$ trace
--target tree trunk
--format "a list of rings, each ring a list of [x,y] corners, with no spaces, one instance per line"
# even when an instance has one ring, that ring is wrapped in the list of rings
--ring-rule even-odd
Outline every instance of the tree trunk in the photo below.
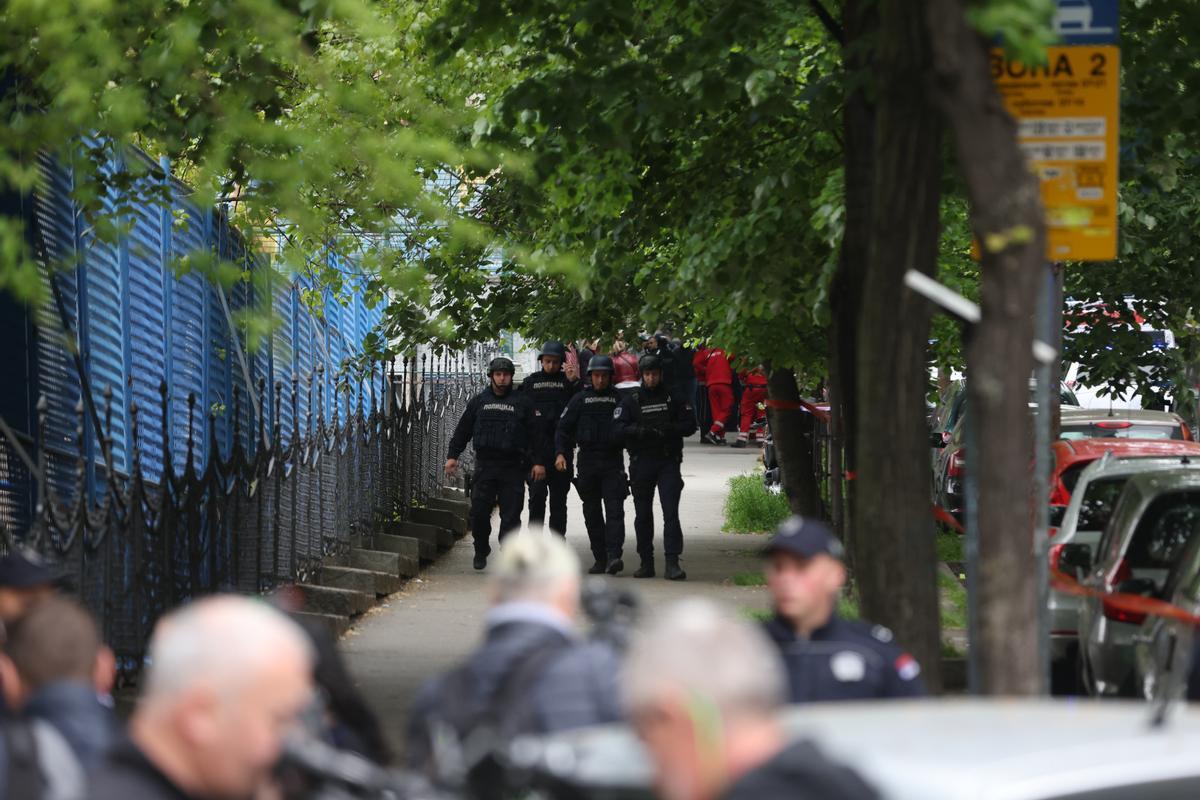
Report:
[[[969,194],[973,230],[981,246],[981,321],[970,334],[966,349],[970,414],[976,419],[976,451],[965,454],[978,479],[979,572],[977,585],[979,640],[972,643],[979,660],[981,689],[988,694],[1031,694],[1038,691],[1037,618],[1032,552],[1031,463],[1031,422],[1027,404],[1036,293],[1045,250],[1039,188],[1017,144],[1015,126],[990,78],[987,43],[968,25],[962,0],[929,0],[926,9],[940,103],[954,135],[957,158]]]
[[[931,482],[925,419],[926,363],[930,312],[927,303],[904,287],[904,274],[911,269],[932,275],[937,262],[941,173],[941,121],[928,103],[926,87],[930,77],[930,47],[922,20],[904,0],[882,0],[879,4],[879,30],[872,69],[877,95],[871,223],[867,232],[869,251],[859,320],[857,477],[855,528],[855,574],[864,617],[893,628],[898,641],[919,659],[932,690],[940,690],[940,620],[933,521],[930,510]],[[847,238],[864,235],[847,229]]]
[[[856,466],[858,410],[858,387],[856,376],[858,353],[858,330],[864,279],[868,259],[866,230],[870,224],[875,124],[874,107],[867,95],[864,82],[856,78],[869,68],[869,49],[862,41],[874,32],[878,22],[873,0],[846,0],[843,12],[843,59],[848,79],[843,115],[844,159],[845,230],[839,256],[839,267],[831,286],[830,303],[833,323],[830,327],[830,396],[833,443],[842,447],[842,471],[853,476]],[[853,561],[855,482],[850,480],[846,484],[845,515],[840,532]]]
[[[813,416],[793,408],[801,398],[793,369],[769,369],[768,395],[771,400],[780,401],[782,408],[768,408],[772,435],[781,469],[783,489],[793,513],[803,516],[822,517],[822,508],[815,471]]]

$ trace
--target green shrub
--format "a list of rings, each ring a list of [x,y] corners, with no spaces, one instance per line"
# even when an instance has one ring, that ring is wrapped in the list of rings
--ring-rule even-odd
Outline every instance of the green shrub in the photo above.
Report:
[[[752,572],[750,573],[740,573],[733,576],[732,581],[734,585],[746,587],[760,587],[766,585],[766,580],[764,575],[760,572]]]
[[[936,535],[936,548],[938,560],[942,562],[961,562],[965,560],[963,536],[954,531],[939,530]]]
[[[772,531],[791,514],[785,495],[768,492],[762,482],[761,477],[753,475],[739,475],[729,479],[729,492],[724,505],[725,523],[722,530],[743,533],[759,533]]]

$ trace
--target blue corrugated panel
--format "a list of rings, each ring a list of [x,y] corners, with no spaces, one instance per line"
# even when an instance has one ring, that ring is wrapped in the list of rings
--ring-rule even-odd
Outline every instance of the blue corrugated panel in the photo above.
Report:
[[[166,356],[164,279],[165,275],[163,231],[167,209],[157,204],[138,203],[129,236],[128,304],[131,309],[129,346],[131,354],[131,401],[136,402],[138,411],[138,450],[145,476],[152,482],[159,482],[162,472],[162,449],[164,429],[159,386],[165,374]]]
[[[202,407],[206,418],[211,414],[211,422],[215,427],[216,439],[224,455],[229,452],[232,428],[231,368],[236,356],[226,320],[216,288],[210,283],[206,285],[207,355],[206,359],[207,375],[206,395]],[[228,229],[218,214],[210,211],[207,217],[208,240],[207,245],[212,254],[219,255],[227,246]]]
[[[196,412],[190,421],[198,444],[193,454],[193,464],[198,469],[203,467],[206,447],[205,409],[207,362],[209,348],[206,338],[206,281],[198,272],[191,271],[171,280],[170,372],[169,377],[172,454],[175,471],[182,471],[185,463],[189,418],[187,399],[193,393],[197,400]],[[176,184],[177,201],[172,239],[174,259],[185,259],[204,252],[206,245],[206,215],[199,207],[182,197],[187,188]]]
[[[295,361],[295,349],[293,345],[293,334],[295,322],[294,291],[290,285],[281,281],[273,290],[273,311],[277,318],[278,327],[273,331],[271,347],[272,381],[280,381],[281,389],[278,396],[279,414],[279,425],[283,442],[287,444],[291,442],[294,430],[295,418],[292,400],[292,377],[296,374]],[[270,391],[272,404],[276,401],[275,389],[272,384]]]
[[[128,322],[124,302],[126,255],[124,237],[116,244],[103,243],[89,227],[80,239],[85,261],[80,269],[84,272],[86,295],[81,305],[82,323],[80,333],[89,376],[102,423],[109,426],[113,443],[113,465],[118,470],[128,470],[128,434],[125,415],[127,367],[125,349]],[[103,214],[114,220],[119,220],[118,199],[110,194],[102,199]],[[96,441],[93,445],[92,461],[97,464],[104,464],[100,446]],[[112,392],[111,415],[106,414],[102,399],[106,390]]]
[[[295,288],[292,292],[294,311],[293,323],[294,327],[293,340],[295,363],[295,373],[298,378],[298,420],[301,437],[307,436],[310,410],[310,395],[314,405],[316,401],[316,385],[312,386],[310,391],[309,380],[315,381],[316,352],[317,348],[315,341],[317,335],[315,322],[301,301],[299,289]]]
[[[48,290],[47,298],[34,314],[38,330],[36,355],[38,391],[47,401],[45,446],[49,457],[49,483],[61,499],[66,499],[74,485],[74,460],[78,451],[75,431],[78,419],[75,408],[81,396],[78,375],[66,343],[58,309]],[[54,267],[69,267],[76,257],[76,229],[75,208],[70,198],[71,180],[69,172],[43,153],[38,158],[40,189],[36,197],[35,211],[42,240],[50,269],[43,263],[43,277],[48,288],[50,280],[57,281],[72,330],[77,326],[78,290],[75,273],[71,271],[51,272]]]

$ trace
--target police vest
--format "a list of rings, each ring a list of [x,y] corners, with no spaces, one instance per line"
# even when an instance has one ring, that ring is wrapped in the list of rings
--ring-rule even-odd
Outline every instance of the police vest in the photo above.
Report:
[[[552,423],[558,419],[570,398],[570,393],[566,378],[561,375],[534,374],[525,385],[531,400],[540,417]]]
[[[613,444],[616,440],[614,413],[618,405],[618,395],[611,391],[604,394],[588,392],[582,399],[582,406],[577,427],[576,440],[581,445],[605,446]]]
[[[637,397],[641,413],[641,424],[645,427],[657,429],[665,432],[669,432],[673,421],[671,411],[670,395],[665,392],[651,394],[643,388],[638,391]]]
[[[473,432],[473,439],[476,450],[507,451],[522,451],[526,445],[526,434],[516,402],[511,395],[500,398],[490,396],[477,410]]]

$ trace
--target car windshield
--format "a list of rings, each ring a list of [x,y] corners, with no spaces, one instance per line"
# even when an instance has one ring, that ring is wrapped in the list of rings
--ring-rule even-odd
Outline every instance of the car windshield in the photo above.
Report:
[[[1165,494],[1155,499],[1146,510],[1137,526],[1126,556],[1132,569],[1166,569],[1171,567],[1179,555],[1200,528],[1200,491],[1190,490]]]
[[[1076,526],[1076,530],[1099,531],[1105,529],[1127,480],[1127,477],[1116,477],[1090,481],[1086,486],[1079,510]]]
[[[1129,424],[1125,427],[1115,427],[1116,423],[1107,423],[1114,426],[1109,428],[1103,423],[1077,423],[1062,425],[1060,437],[1067,440],[1102,438],[1173,440],[1183,440],[1183,433],[1181,427],[1177,425],[1161,424]]]

